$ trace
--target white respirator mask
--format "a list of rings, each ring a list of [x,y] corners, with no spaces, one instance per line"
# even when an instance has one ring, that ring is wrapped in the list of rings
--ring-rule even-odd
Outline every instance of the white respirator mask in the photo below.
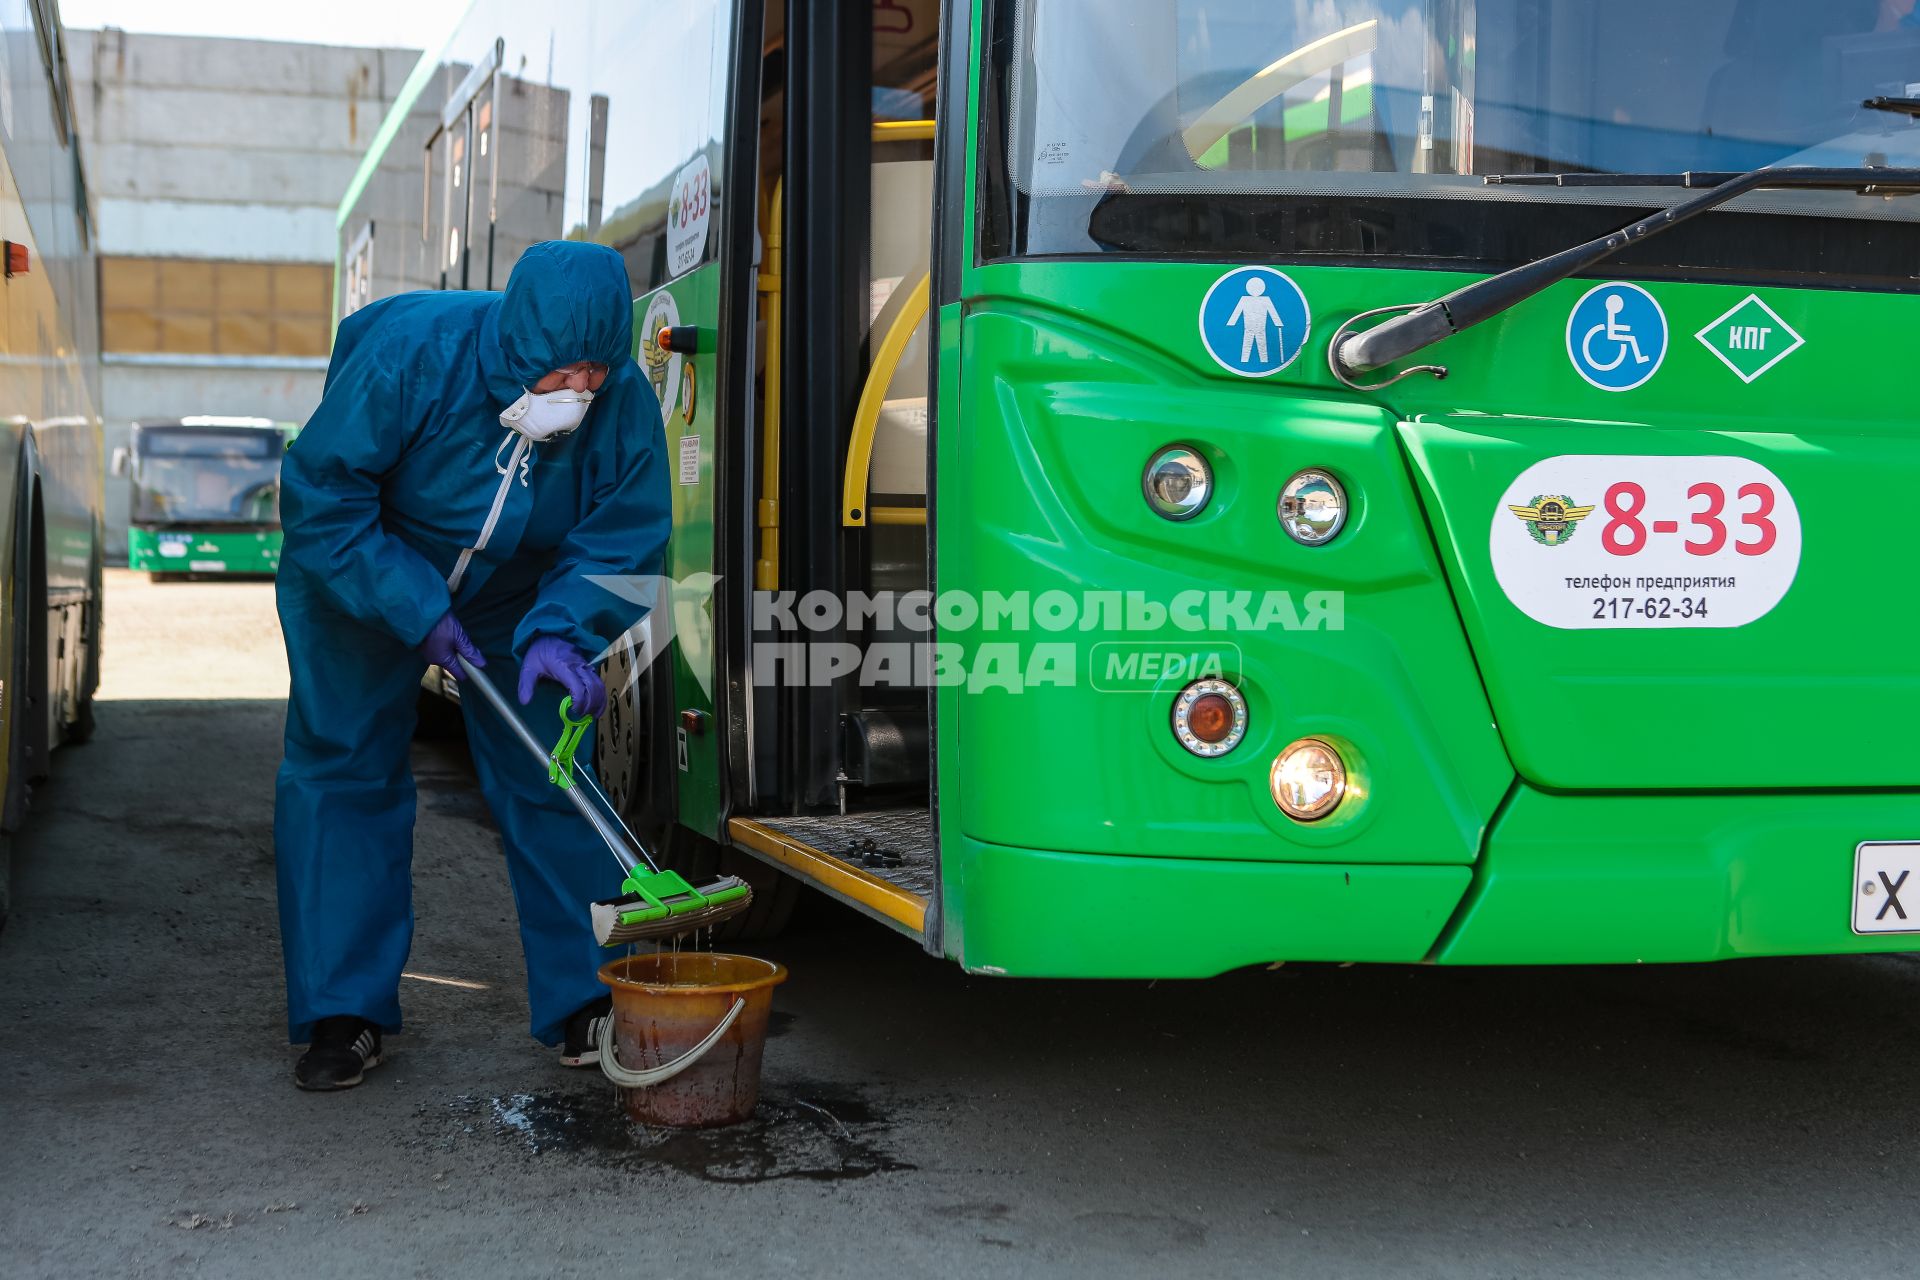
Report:
[[[537,443],[570,433],[579,426],[594,398],[592,391],[562,390],[546,393],[524,392],[514,403],[500,413],[499,418],[502,425]]]

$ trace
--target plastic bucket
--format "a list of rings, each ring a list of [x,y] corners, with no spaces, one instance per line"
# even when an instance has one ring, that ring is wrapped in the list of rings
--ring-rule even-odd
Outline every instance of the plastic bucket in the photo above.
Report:
[[[603,965],[598,976],[612,991],[613,1045],[618,1065],[632,1071],[659,1068],[697,1050],[740,1000],[742,1007],[727,1030],[698,1058],[667,1080],[649,1087],[620,1089],[628,1116],[643,1124],[679,1127],[715,1127],[745,1122],[757,1106],[762,1061],[774,986],[784,981],[788,971],[779,964],[750,957],[710,952],[680,952],[629,956]]]

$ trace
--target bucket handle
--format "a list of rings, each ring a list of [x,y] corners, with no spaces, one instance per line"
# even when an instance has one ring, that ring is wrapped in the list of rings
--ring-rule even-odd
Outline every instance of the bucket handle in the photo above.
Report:
[[[716,1044],[738,1017],[745,1005],[744,997],[736,997],[736,1001],[711,1032],[691,1049],[680,1057],[656,1067],[638,1070],[631,1069],[619,1063],[616,1055],[613,1032],[614,1018],[610,1015],[603,1021],[599,1038],[599,1062],[604,1075],[616,1085],[625,1088],[645,1088],[660,1084],[689,1068]]]

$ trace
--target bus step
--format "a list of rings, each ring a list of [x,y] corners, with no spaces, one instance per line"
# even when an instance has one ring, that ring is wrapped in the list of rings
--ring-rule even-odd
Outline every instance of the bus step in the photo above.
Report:
[[[737,817],[729,822],[729,834],[737,845],[886,924],[918,938],[924,938],[927,908],[937,881],[930,811],[924,807],[876,810],[845,815]]]

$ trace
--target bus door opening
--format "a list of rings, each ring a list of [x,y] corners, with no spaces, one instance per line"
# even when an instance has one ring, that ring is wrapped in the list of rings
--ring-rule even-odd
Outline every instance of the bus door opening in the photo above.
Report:
[[[894,608],[849,610],[838,633],[783,637],[858,649],[863,662],[824,688],[755,687],[753,747],[756,800],[769,826],[800,825],[791,834],[822,850],[862,843],[860,832],[931,871],[929,687],[914,651],[932,637],[903,624],[898,603],[929,588],[928,465],[930,373],[928,306],[934,199],[934,131],[940,14],[939,0],[872,0],[866,32],[841,26],[810,8],[769,5],[762,65],[757,270],[754,586],[760,592],[830,591],[844,602],[892,599]],[[839,41],[838,62],[822,57],[823,40]],[[829,138],[819,112],[833,111]],[[862,678],[884,668],[885,680]]]

